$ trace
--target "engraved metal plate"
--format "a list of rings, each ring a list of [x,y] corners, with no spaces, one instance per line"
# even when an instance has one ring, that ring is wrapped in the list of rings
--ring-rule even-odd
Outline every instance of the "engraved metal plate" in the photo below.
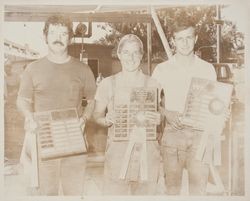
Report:
[[[82,131],[80,127],[77,113],[75,109],[67,109],[65,110],[56,110],[52,111],[40,112],[35,113],[35,119],[38,123],[38,145],[39,155],[42,160],[46,160],[64,157],[68,156],[73,155],[83,154],[87,152],[87,148],[84,136],[83,137]]]
[[[187,96],[185,109],[182,120],[183,124],[199,130],[204,130],[205,125],[214,117],[221,116],[226,116],[227,109],[230,103],[233,87],[231,84],[229,84],[197,78],[193,78],[190,85],[189,91]],[[220,126],[219,124],[215,126]]]
[[[116,116],[116,120],[114,126],[114,140],[119,141],[124,140],[128,140],[130,134],[132,130],[135,126],[145,127],[146,129],[147,140],[156,140],[156,125],[150,122],[143,120],[144,112],[149,111],[157,111],[157,88],[145,88],[139,87],[141,88],[135,88],[131,89],[128,93],[128,97],[124,97],[123,101],[118,101],[114,103],[114,108]]]

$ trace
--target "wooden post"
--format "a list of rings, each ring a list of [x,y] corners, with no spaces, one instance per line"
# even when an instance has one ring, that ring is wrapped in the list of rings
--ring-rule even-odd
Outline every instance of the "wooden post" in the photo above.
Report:
[[[156,27],[159,35],[161,39],[163,45],[166,53],[167,53],[168,58],[172,57],[172,52],[170,48],[169,44],[167,40],[164,32],[162,28],[159,20],[155,10],[152,6],[151,9],[151,14]]]
[[[232,127],[232,105],[230,105],[230,110],[229,127],[229,135],[228,133],[229,138],[228,142],[229,146],[228,153],[228,169],[229,167],[228,172],[228,195],[230,196],[232,193],[232,135],[231,131]]]
[[[229,127],[230,145],[229,143],[230,149],[230,162],[229,166],[230,170],[230,178],[229,182],[230,188],[230,195],[237,195],[239,191],[239,151],[238,137],[237,132],[232,132],[232,124],[233,120],[235,123],[235,120],[233,116],[233,112],[235,112],[233,109],[234,106],[235,108],[234,102],[234,100],[230,108],[230,123]]]
[[[34,133],[29,134],[31,135],[31,160],[32,164],[31,173],[31,187],[38,188],[39,186],[39,173],[38,169],[39,167],[38,162],[39,164],[38,154],[37,139],[37,135],[38,134]]]
[[[238,136],[236,132],[232,132],[232,164],[232,194],[234,195],[238,195],[239,189],[239,161],[238,140]]]

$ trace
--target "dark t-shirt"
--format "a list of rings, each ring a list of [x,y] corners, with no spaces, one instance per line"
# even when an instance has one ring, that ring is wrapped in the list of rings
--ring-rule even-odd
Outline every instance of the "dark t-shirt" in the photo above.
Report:
[[[77,108],[79,115],[83,114],[82,113],[82,99],[84,96],[88,100],[94,99],[96,87],[94,76],[90,68],[76,59],[72,57],[68,62],[61,64],[57,64],[49,61],[46,56],[28,65],[22,75],[18,96],[32,101],[34,105],[34,112],[59,109],[72,108]]]

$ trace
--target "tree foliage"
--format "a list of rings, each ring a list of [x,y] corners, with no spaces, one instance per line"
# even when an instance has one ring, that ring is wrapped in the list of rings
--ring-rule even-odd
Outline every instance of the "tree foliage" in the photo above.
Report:
[[[194,50],[202,50],[202,56],[207,60],[211,62],[216,62],[216,49],[214,48],[216,44],[216,32],[217,28],[216,23],[216,6],[203,6],[188,6],[163,8],[156,11],[165,34],[169,42],[170,46],[174,52],[174,47],[171,41],[171,26],[175,20],[181,20],[185,17],[190,17],[197,26],[198,34],[198,39]],[[108,31],[108,34],[97,42],[102,44],[113,45],[117,46],[118,41],[123,35],[131,33],[139,36],[143,43],[145,52],[147,51],[147,25],[144,23],[124,23],[108,23],[104,26],[102,28]],[[222,27],[221,42],[221,62],[228,62],[228,59],[236,56],[236,50],[244,47],[243,40],[245,36],[241,33],[237,32],[237,26],[231,22],[224,22]],[[153,23],[152,24],[152,55],[153,59],[156,57],[161,57],[162,59],[166,59],[166,57],[162,43],[157,31]],[[141,11],[134,11],[130,14],[136,14],[141,13]]]

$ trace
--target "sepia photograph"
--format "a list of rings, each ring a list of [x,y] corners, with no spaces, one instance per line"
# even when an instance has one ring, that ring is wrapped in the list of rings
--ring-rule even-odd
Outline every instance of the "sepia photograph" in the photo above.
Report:
[[[2,193],[5,200],[30,199],[68,198],[73,195],[76,200],[157,199],[161,200],[203,199],[220,199],[248,200],[249,176],[248,170],[249,140],[248,133],[250,93],[248,61],[249,9],[250,3],[246,1],[141,1],[74,1],[70,2],[16,1],[2,2],[2,53],[3,103],[1,107],[3,116],[2,140],[3,154],[3,186]]]

